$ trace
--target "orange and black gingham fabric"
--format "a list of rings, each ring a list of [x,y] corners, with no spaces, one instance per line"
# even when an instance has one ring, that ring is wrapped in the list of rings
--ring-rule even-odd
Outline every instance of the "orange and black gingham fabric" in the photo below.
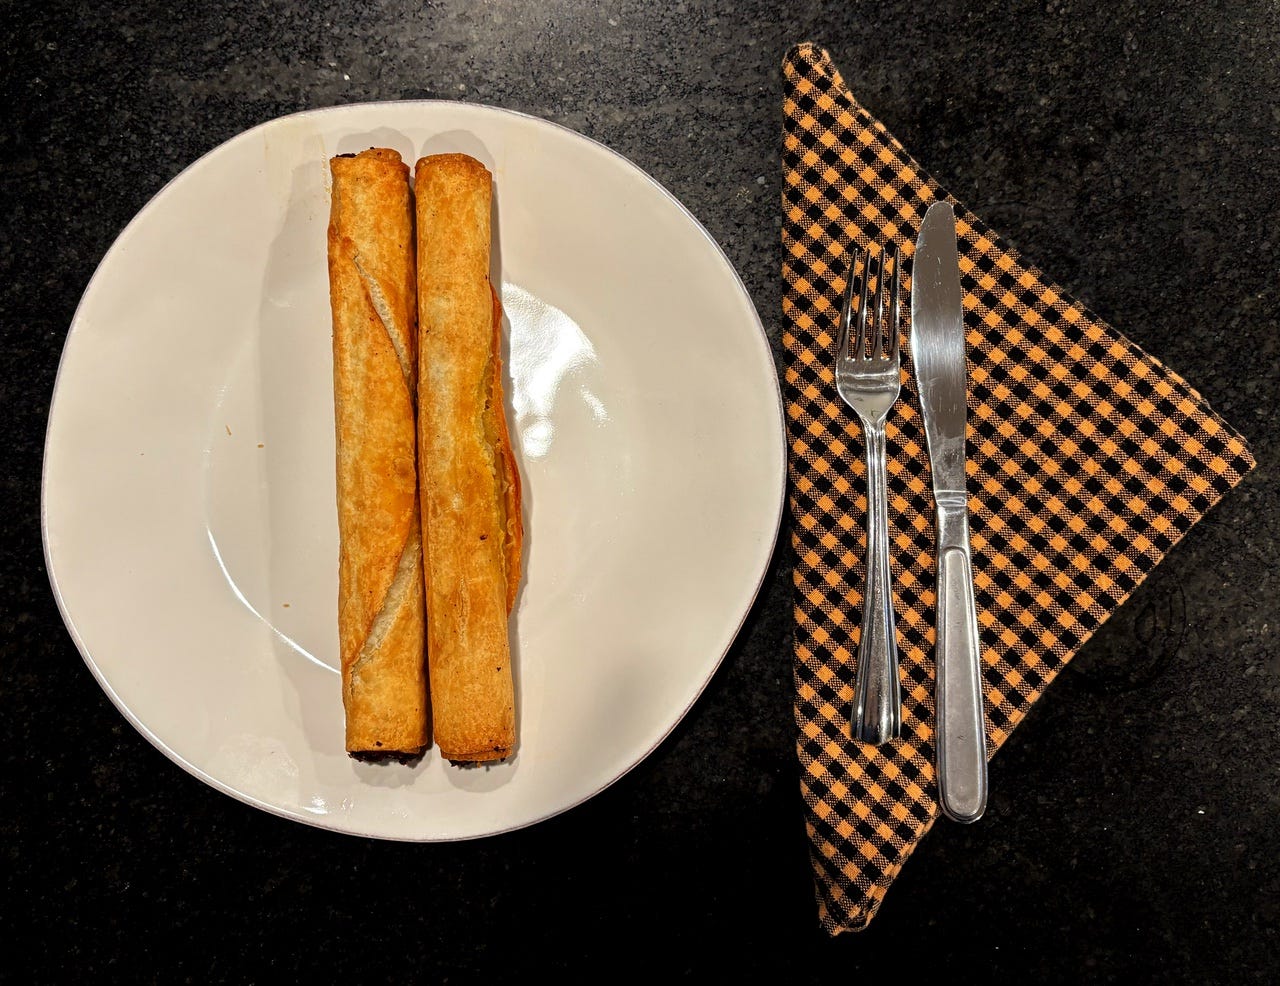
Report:
[[[806,43],[789,52],[784,63],[783,232],[785,387],[790,448],[790,501],[793,517],[797,744],[821,925],[831,934],[865,928],[906,859],[938,815],[934,769],[934,514],[926,446],[908,352],[904,359],[905,385],[888,423],[888,475],[894,586],[904,703],[902,738],[880,749],[852,741],[849,721],[861,614],[866,497],[861,429],[835,391],[832,370],[836,324],[852,248],[892,242],[909,258],[926,207],[947,194],[850,94],[826,51]],[[1175,544],[1254,464],[1244,441],[1209,409],[1195,390],[1064,293],[952,198],[956,210],[969,359],[968,471],[976,595],[985,679],[988,755],[994,754],[1070,658]]]

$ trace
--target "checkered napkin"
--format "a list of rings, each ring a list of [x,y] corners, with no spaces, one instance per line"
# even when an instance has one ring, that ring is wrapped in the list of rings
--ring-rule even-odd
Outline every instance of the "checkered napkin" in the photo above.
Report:
[[[861,428],[835,391],[832,368],[837,319],[852,247],[891,241],[909,257],[926,207],[944,197],[956,207],[969,360],[968,470],[976,599],[982,644],[988,755],[994,754],[1065,664],[1184,534],[1254,465],[1247,447],[1189,385],[1073,300],[946,193],[851,95],[826,51],[804,43],[785,58],[783,230],[785,389],[790,447],[790,501],[793,517],[797,745],[820,922],[830,935],[867,927],[904,862],[938,816],[934,766],[935,526],[927,452],[908,353],[906,383],[888,423],[889,513],[904,705],[902,738],[880,749],[851,740],[850,721],[862,599],[866,497]]]

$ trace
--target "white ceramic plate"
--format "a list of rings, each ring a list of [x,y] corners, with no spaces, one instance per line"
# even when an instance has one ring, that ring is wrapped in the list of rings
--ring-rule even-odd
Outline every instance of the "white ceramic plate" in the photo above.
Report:
[[[512,112],[459,103],[400,102],[340,107],[285,117],[244,133],[204,156],[161,191],[127,227],[99,266],[75,315],[60,365],[46,441],[42,520],[49,573],[65,622],[92,672],[120,711],[156,746],[192,774],[236,798],[291,819],[367,837],[425,841],[473,838],[526,826],[580,803],[618,779],[656,747],[689,709],[721,662],[757,594],[777,535],[784,497],[784,426],[774,363],[757,314],[732,266],[705,230],[674,198],[624,158],[575,132]],[[510,762],[478,770],[452,767],[432,749],[416,766],[358,764],[345,755],[337,657],[337,554],[330,324],[325,263],[329,157],[375,145],[395,147],[410,165],[422,154],[462,150],[482,160],[496,175],[494,283],[500,283],[508,320],[509,398],[526,498],[527,566],[512,625],[520,749]]]

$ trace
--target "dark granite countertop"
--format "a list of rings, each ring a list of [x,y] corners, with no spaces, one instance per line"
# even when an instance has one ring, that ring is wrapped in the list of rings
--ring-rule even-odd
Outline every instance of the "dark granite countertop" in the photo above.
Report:
[[[1037,3],[620,3],[538,2],[95,4],[56,1],[10,8],[2,18],[7,126],[0,128],[2,392],[11,414],[3,482],[4,919],[6,979],[36,981],[522,981],[538,971],[571,979],[838,982],[881,970],[903,980],[1273,982],[1280,968],[1280,644],[1280,506],[1275,437],[1280,241],[1272,227],[1280,178],[1280,8],[1273,4],[1060,0]],[[171,764],[121,717],[87,670],[60,619],[44,569],[40,530],[40,474],[45,423],[61,348],[78,299],[113,238],[156,191],[202,154],[242,130],[291,111],[357,101],[433,97],[512,107],[572,127],[624,153],[686,203],[738,266],[776,348],[780,347],[780,63],[787,46],[808,39],[829,47],[856,93],[953,193],[1101,316],[1186,378],[1251,442],[1259,467],[1182,542],[1054,685],[992,764],[992,803],[977,826],[937,825],[909,862],[869,931],[828,940],[818,929],[799,800],[791,704],[789,558],[779,549],[760,599],[713,681],[675,732],[629,775],[584,805],[523,831],[474,842],[422,845],[361,840],[287,822],[222,795]]]

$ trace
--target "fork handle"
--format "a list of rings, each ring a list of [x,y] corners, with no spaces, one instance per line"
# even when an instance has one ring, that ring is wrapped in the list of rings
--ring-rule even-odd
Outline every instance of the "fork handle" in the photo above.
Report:
[[[864,428],[866,443],[868,507],[866,573],[862,629],[855,680],[854,736],[864,742],[878,745],[899,737],[901,726],[901,707],[898,660],[890,569],[885,430],[882,423]]]

